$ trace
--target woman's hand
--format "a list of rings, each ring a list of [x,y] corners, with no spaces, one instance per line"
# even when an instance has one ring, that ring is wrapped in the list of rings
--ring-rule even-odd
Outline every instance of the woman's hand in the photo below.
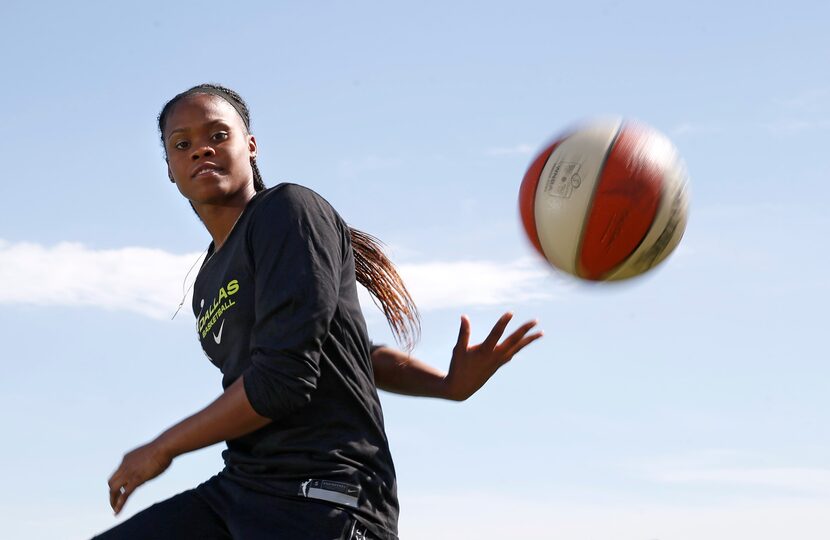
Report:
[[[512,318],[512,313],[505,313],[496,323],[488,336],[481,344],[469,346],[470,330],[470,321],[466,316],[462,316],[458,340],[454,348],[448,373],[444,380],[444,392],[447,399],[462,401],[467,399],[482,387],[497,370],[528,344],[542,337],[543,332],[527,333],[536,326],[537,321],[526,322],[501,342],[499,342],[509,322]]]
[[[108,481],[110,504],[116,515],[120,512],[127,500],[136,488],[149,480],[158,476],[168,468],[172,461],[172,456],[161,447],[160,443],[154,441],[143,446],[136,448],[125,455],[120,465]]]
[[[244,374],[234,382],[215,400],[211,404],[165,431],[152,442],[133,450],[125,455],[120,465],[108,481],[111,506],[117,515],[136,488],[165,471],[175,457],[216,443],[240,437],[261,428],[270,423],[271,419],[259,415],[252,407],[244,391]]]

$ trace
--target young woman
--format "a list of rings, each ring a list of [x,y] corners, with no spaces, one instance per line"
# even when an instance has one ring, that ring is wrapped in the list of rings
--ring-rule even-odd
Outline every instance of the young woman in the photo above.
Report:
[[[394,470],[375,386],[399,393],[464,400],[478,390],[500,366],[542,333],[529,333],[536,322],[528,322],[500,342],[511,315],[501,317],[485,341],[469,347],[470,322],[464,317],[447,375],[392,348],[371,346],[357,298],[356,279],[366,286],[377,299],[395,333],[410,344],[418,330],[417,314],[402,282],[372,237],[349,228],[332,207],[316,193],[295,184],[282,184],[266,190],[256,165],[257,147],[245,102],[233,91],[214,85],[200,85],[174,97],[161,111],[159,125],[171,179],[196,212],[213,239],[194,285],[193,306],[199,339],[207,357],[222,371],[224,392],[213,403],[162,433],[157,439],[126,454],[109,481],[110,503],[117,515],[136,488],[165,471],[176,456],[225,440],[225,469],[201,485],[148,508],[97,538],[296,539],[396,538],[398,510]]]

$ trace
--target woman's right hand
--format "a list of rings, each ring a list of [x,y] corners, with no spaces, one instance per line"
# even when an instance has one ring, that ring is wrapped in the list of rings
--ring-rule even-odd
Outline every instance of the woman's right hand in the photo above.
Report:
[[[173,458],[162,446],[159,442],[154,441],[131,451],[124,456],[121,463],[108,481],[110,504],[117,516],[120,512],[129,497],[139,486],[164,472],[171,464]]]
[[[508,312],[500,317],[485,340],[480,344],[469,346],[470,322],[466,316],[462,316],[458,340],[454,348],[448,372],[444,380],[444,396],[449,399],[460,401],[466,400],[481,388],[492,376],[496,371],[527,345],[542,337],[543,332],[527,333],[537,325],[537,321],[527,321],[500,343],[501,338],[513,314]]]

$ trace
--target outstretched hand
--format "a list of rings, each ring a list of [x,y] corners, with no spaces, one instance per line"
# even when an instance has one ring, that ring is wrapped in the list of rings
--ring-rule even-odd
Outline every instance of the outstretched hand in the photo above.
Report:
[[[470,330],[470,321],[466,316],[462,316],[458,340],[454,348],[449,369],[444,381],[447,397],[453,400],[464,401],[478,391],[501,366],[511,360],[513,356],[526,346],[543,336],[543,332],[527,333],[537,325],[537,321],[526,322],[501,342],[499,342],[508,324],[513,317],[513,313],[505,313],[498,320],[485,340],[481,344],[469,346]]]
[[[120,465],[108,481],[110,504],[116,515],[120,512],[127,500],[137,487],[161,474],[170,466],[173,458],[161,449],[157,443],[152,442],[133,450],[125,455]]]

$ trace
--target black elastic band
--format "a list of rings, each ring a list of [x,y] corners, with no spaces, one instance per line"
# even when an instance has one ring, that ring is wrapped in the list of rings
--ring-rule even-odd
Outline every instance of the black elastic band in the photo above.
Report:
[[[250,130],[249,122],[240,106],[236,102],[229,94],[221,90],[209,87],[196,87],[185,92],[182,97],[197,94],[208,94],[220,97],[231,105],[236,111],[242,119],[246,129]]]

